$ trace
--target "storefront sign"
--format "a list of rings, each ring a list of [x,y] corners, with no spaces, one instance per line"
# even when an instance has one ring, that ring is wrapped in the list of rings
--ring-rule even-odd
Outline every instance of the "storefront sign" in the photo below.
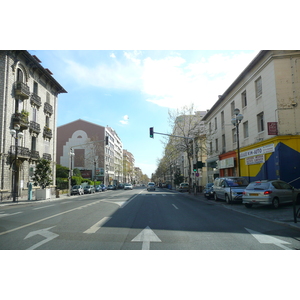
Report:
[[[221,160],[219,160],[218,165],[218,167],[219,169],[232,168],[234,167],[234,158],[232,157],[229,158]]]
[[[246,165],[250,165],[264,163],[265,159],[264,160],[264,155],[256,155],[258,156],[254,156],[246,158],[245,161]]]
[[[246,151],[240,153],[240,159],[248,157],[262,154],[271,153],[275,151],[274,144],[270,144],[261,147]]]

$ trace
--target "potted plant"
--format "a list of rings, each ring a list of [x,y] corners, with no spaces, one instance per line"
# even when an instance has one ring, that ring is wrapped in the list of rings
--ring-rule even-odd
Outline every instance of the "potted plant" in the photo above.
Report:
[[[46,199],[50,199],[51,197],[50,189],[48,188],[49,189],[45,188],[50,185],[52,182],[52,171],[50,165],[50,161],[49,161],[45,159],[40,159],[37,164],[34,173],[33,177],[34,185],[36,186],[40,186],[41,188],[40,190],[36,190],[36,200]]]

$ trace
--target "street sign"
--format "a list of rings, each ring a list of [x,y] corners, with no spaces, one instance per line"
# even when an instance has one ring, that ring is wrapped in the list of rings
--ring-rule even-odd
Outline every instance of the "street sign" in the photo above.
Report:
[[[196,173],[196,177],[199,177],[199,173]]]

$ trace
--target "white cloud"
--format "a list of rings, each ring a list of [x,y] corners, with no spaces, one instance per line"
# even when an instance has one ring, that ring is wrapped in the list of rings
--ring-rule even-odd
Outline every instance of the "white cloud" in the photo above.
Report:
[[[120,122],[120,123],[124,125],[128,124],[129,120],[128,122],[129,118],[128,115],[126,115],[122,117],[124,118],[118,122]]]
[[[116,58],[115,54],[113,53],[111,54],[110,55],[111,58]]]
[[[192,63],[175,53],[167,57],[160,59],[155,59],[148,57],[141,59],[142,55],[141,51],[123,51],[123,60],[114,59],[110,64],[100,63],[91,68],[85,66],[73,61],[67,61],[69,75],[73,77],[80,84],[97,86],[112,89],[117,89],[134,90],[142,92],[146,100],[160,106],[172,108],[177,108],[194,103],[197,109],[204,110],[209,109],[218,99],[218,95],[223,93],[251,61],[258,52],[258,51],[250,53],[240,52],[236,54],[231,54],[228,52],[213,55],[205,59],[200,57],[201,53],[199,51],[199,60]],[[124,119],[120,121],[123,124],[127,124],[128,120]],[[111,54],[111,57],[117,58],[114,54]]]

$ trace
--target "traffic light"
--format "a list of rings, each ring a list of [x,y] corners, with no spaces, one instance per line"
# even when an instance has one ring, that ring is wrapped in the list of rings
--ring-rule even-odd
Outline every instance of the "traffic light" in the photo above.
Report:
[[[108,141],[109,137],[107,135],[105,139],[105,144],[108,145],[109,144]]]
[[[154,138],[154,127],[150,127],[150,138]]]
[[[193,164],[193,172],[197,172],[197,164]]]

